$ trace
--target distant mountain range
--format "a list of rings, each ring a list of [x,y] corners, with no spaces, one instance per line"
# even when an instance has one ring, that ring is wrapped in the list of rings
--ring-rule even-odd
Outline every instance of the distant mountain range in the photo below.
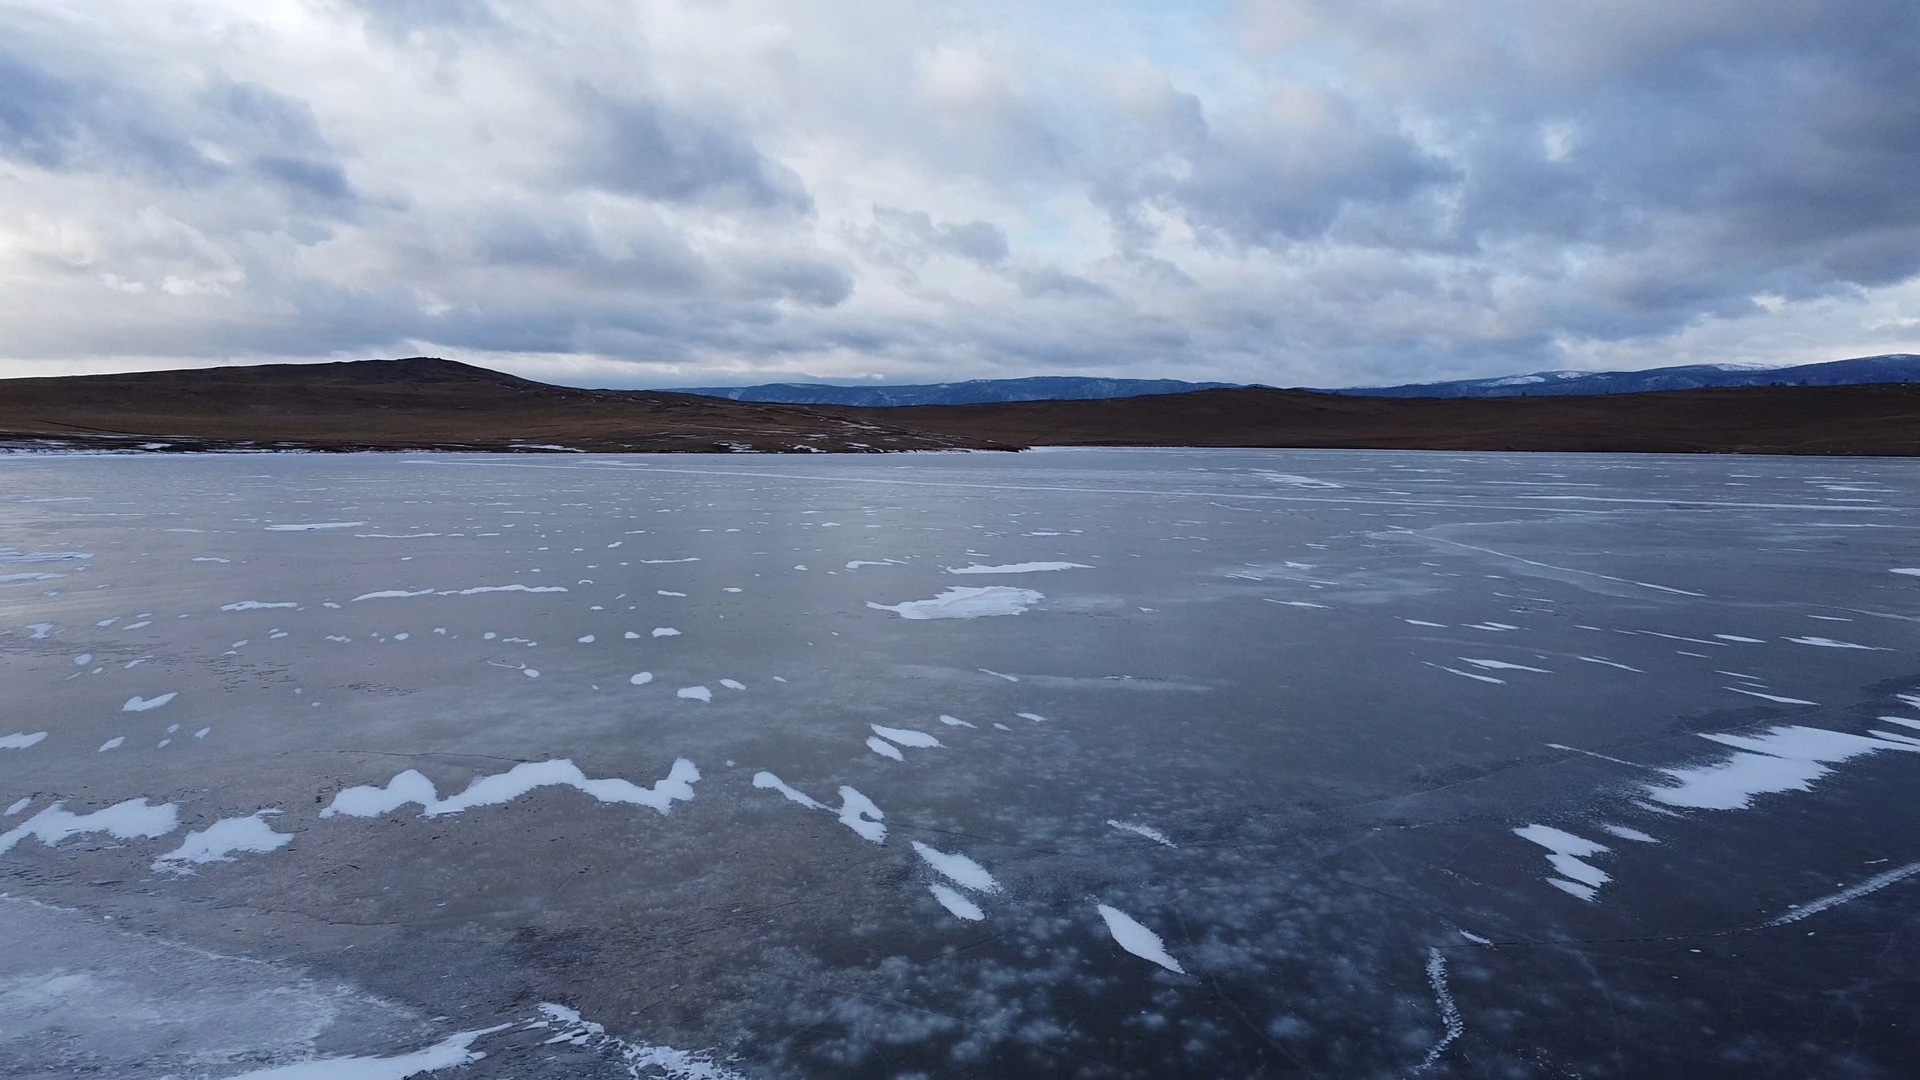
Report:
[[[1353,387],[1319,391],[1354,396],[1410,398],[1486,398],[1546,396],[1582,396],[1758,386],[1838,386],[1920,382],[1920,355],[1892,354],[1778,368],[1760,368],[1726,365],[1691,365],[1622,372],[1547,371],[1496,378],[1376,387]],[[1257,384],[1073,377],[1031,377],[930,384],[841,386],[821,383],[776,383],[742,387],[674,388],[670,391],[747,402],[874,407],[897,407],[1050,401],[1106,400],[1244,387]]]
[[[665,391],[764,403],[882,407],[977,404],[1058,400],[1099,400],[1194,392],[1202,390],[1236,388],[1243,384],[1212,382],[1045,376],[1037,377],[914,385],[879,385],[845,386],[817,383],[776,383],[742,387],[671,388]]]
[[[1581,396],[1742,387],[1775,386],[1821,387],[1920,382],[1920,355],[1890,354],[1778,368],[1761,368],[1725,365],[1688,365],[1623,372],[1551,371],[1496,378],[1380,387],[1343,388],[1327,392],[1359,396],[1411,398],[1479,398],[1553,396]]]

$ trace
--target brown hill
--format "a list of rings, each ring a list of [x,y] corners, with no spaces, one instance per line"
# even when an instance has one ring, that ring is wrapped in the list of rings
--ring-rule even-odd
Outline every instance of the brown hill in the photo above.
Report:
[[[1575,397],[1482,399],[1391,399],[1269,389],[1233,389],[1125,399],[887,408],[762,404],[663,392],[590,390],[553,386],[438,358],[221,368],[98,376],[0,380],[0,446],[139,447],[160,450],[273,448],[334,450],[635,451],[868,451],[959,448],[1012,449],[1028,446],[1176,446],[1895,455],[1920,455],[1920,386],[1768,387]]]
[[[883,411],[889,420],[913,428],[1029,446],[1176,446],[1805,454],[1912,456],[1920,453],[1920,385],[1876,385],[1837,387],[1762,387],[1593,396],[1484,399],[1390,399],[1271,389],[1231,389],[1139,398],[894,408]]]
[[[339,450],[446,449],[500,451],[564,448],[594,452],[751,450],[785,452],[981,448],[1014,449],[969,437],[905,430],[885,415],[849,416],[803,406],[744,403],[683,394],[578,389],[549,385],[443,359],[418,357],[319,364],[288,364],[89,376],[0,380],[0,446],[140,447],[169,450],[268,448]]]

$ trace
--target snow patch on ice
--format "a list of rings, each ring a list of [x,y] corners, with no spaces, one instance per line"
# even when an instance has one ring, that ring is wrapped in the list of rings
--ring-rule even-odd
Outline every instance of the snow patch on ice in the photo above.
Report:
[[[122,713],[145,713],[150,709],[156,709],[180,696],[179,690],[170,690],[166,694],[162,694],[157,698],[127,698],[127,703],[121,706]]]
[[[905,747],[924,748],[943,747],[942,743],[933,735],[915,730],[890,727],[870,723],[871,730],[877,735]]]
[[[471,1044],[479,1037],[502,1030],[509,1026],[503,1025],[460,1033],[424,1049],[391,1057],[350,1057],[319,1059],[250,1071],[227,1078],[230,1080],[403,1080],[433,1070],[452,1068],[478,1061],[486,1056],[483,1052],[471,1050]]]
[[[1872,651],[1891,651],[1881,647],[1876,647],[1841,641],[1829,638],[1816,636],[1790,637],[1785,639],[1789,642],[1818,647]]]
[[[1318,489],[1341,489],[1343,485],[1331,481],[1302,475],[1262,470],[1253,470],[1254,474],[1269,482],[1297,488]]]
[[[979,921],[984,919],[984,912],[976,903],[962,894],[947,886],[939,883],[931,883],[929,887],[931,894],[950,913],[959,918],[968,921]]]
[[[1112,828],[1141,836],[1168,847],[1173,847],[1177,846],[1160,831],[1151,827],[1135,823],[1122,822],[1114,819],[1108,819],[1106,823]]]
[[[170,802],[150,806],[147,798],[133,798],[86,815],[76,815],[64,809],[64,803],[56,802],[6,833],[0,833],[0,853],[6,853],[27,837],[33,837],[50,847],[71,836],[88,833],[105,832],[117,839],[155,838],[171,832],[178,826],[178,807]]]
[[[880,755],[896,761],[905,761],[899,748],[890,743],[883,740],[876,736],[869,736],[866,741],[867,748]]]
[[[190,832],[178,848],[158,857],[152,865],[154,870],[191,875],[191,865],[233,861],[235,852],[267,853],[293,842],[293,834],[275,832],[264,819],[264,815],[277,814],[278,810],[266,809],[247,816],[219,820],[203,830]]]
[[[1542,669],[1535,667],[1489,659],[1482,659],[1459,657],[1462,661],[1484,670],[1504,670],[1525,671],[1539,673],[1553,673],[1547,669]]]
[[[1723,688],[1738,693],[1759,698],[1781,704],[1813,706],[1819,704],[1808,700],[1777,695],[1736,687],[1725,687]]]
[[[586,1020],[576,1010],[554,1003],[542,1003],[537,1008],[545,1020],[530,1023],[529,1027],[558,1028],[557,1033],[545,1041],[550,1044],[564,1043],[592,1049],[614,1049],[630,1075],[638,1080],[659,1075],[669,1080],[747,1080],[742,1075],[716,1063],[709,1054],[625,1039],[607,1034],[601,1024]]]
[[[435,592],[433,588],[417,590],[385,590],[370,592],[353,597],[350,602],[359,602],[373,599],[404,598],[427,595],[431,595]]]
[[[890,605],[868,602],[867,608],[892,611],[904,619],[917,620],[960,618],[967,619],[983,617],[1021,614],[1045,598],[1039,591],[1003,586],[982,587],[950,587],[936,597]]]
[[[459,794],[442,800],[430,778],[411,768],[397,775],[384,787],[362,786],[341,790],[320,816],[378,817],[412,803],[419,804],[425,817],[457,813],[480,806],[503,804],[544,786],[570,786],[604,803],[645,805],[665,815],[675,801],[690,801],[695,793],[691,785],[700,779],[699,770],[688,758],[677,758],[666,777],[649,789],[620,778],[588,779],[569,758],[519,764],[504,773],[477,777]]]
[[[1611,851],[1607,846],[1550,826],[1531,824],[1513,831],[1516,835],[1548,850],[1548,861],[1562,877],[1549,879],[1549,883],[1581,899],[1591,901],[1599,888],[1611,879],[1610,875],[1582,860],[1589,857]]]
[[[884,843],[887,828],[883,825],[884,813],[869,799],[851,786],[841,786],[838,791],[843,803],[838,813],[839,820],[864,838],[875,843]]]
[[[955,883],[974,892],[997,893],[1002,891],[1001,885],[984,867],[963,854],[944,852],[916,840],[911,843],[916,853],[936,871]]]
[[[1886,750],[1920,752],[1920,746],[1831,730],[1794,725],[1776,727],[1757,737],[1705,732],[1702,737],[1736,749],[1736,753],[1720,761],[1701,766],[1661,769],[1674,783],[1646,786],[1647,797],[1665,805],[1693,809],[1745,809],[1757,795],[1810,790],[1811,784],[1832,772],[1831,766],[1861,755]]]
[[[1097,910],[1105,922],[1111,936],[1125,951],[1176,973],[1185,974],[1184,969],[1166,950],[1162,939],[1154,932],[1124,912],[1105,904],[1097,904]]]
[[[993,565],[984,565],[976,564],[958,568],[946,568],[947,573],[959,575],[1006,574],[1058,571],[1079,568],[1095,568],[1089,565],[1062,561],[1039,561],[1009,564]]]
[[[223,605],[218,610],[229,612],[274,609],[293,609],[299,606],[297,602],[264,602],[252,600],[247,600]]]
[[[0,737],[0,750],[7,749],[23,749],[32,747],[47,737],[48,732],[42,731],[34,733],[16,733],[8,736]]]
[[[280,524],[267,526],[265,531],[279,531],[286,532],[324,530],[366,526],[368,522],[362,521],[334,522],[291,524]]]
[[[696,700],[710,703],[712,699],[711,689],[703,685],[679,688],[676,692],[676,696],[683,699]]]
[[[775,790],[788,799],[810,809],[826,810],[828,807],[786,784],[776,775],[768,771],[761,771],[756,773],[752,780],[752,785],[758,789]]]

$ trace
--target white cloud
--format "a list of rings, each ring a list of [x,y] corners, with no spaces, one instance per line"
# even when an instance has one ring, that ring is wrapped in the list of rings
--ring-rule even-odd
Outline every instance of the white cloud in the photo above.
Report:
[[[658,385],[813,376],[915,380],[1078,372],[1334,385],[1558,367],[1714,360],[1811,360],[1920,347],[1920,189],[1920,79],[1899,48],[1920,30],[1912,6],[1898,1],[1637,3],[1414,5],[1258,0],[1234,9],[984,3],[964,9],[863,0],[802,10],[761,0],[588,1],[102,0],[59,6],[0,0],[0,374],[43,374],[226,361],[436,353],[587,384]]]

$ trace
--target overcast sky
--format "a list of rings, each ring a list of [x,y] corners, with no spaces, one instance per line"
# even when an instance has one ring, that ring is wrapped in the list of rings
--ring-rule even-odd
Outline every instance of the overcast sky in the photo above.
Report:
[[[0,0],[0,375],[58,374],[230,362],[435,354],[579,385],[658,386],[822,378],[907,381],[1077,373],[1339,385],[1694,362],[1804,362],[1920,348],[1920,10],[1912,0],[1257,0],[1231,2],[764,0]]]

